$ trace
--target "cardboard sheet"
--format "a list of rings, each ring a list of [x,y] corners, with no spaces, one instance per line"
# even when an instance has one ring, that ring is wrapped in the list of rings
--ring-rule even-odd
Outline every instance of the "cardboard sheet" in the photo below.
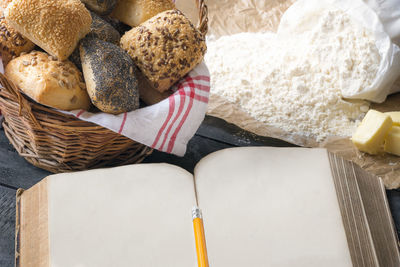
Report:
[[[396,188],[400,188],[400,157],[392,156],[388,154],[373,156],[357,151],[348,138],[333,137],[320,144],[314,140],[303,136],[285,132],[281,130],[269,126],[256,120],[238,106],[229,102],[220,96],[213,94],[211,89],[211,94],[207,114],[224,119],[229,122],[237,125],[243,129],[259,135],[272,137],[284,140],[301,146],[310,147],[326,147],[332,152],[339,154],[345,158],[354,162],[366,170],[381,177],[388,189]],[[281,16],[286,10],[296,0],[212,0],[208,0],[207,3],[209,10],[209,33],[217,37],[242,32],[273,31],[277,30]],[[371,107],[381,111],[391,111],[400,110],[400,93],[389,97],[383,104],[373,105]],[[393,86],[400,88],[400,78]]]

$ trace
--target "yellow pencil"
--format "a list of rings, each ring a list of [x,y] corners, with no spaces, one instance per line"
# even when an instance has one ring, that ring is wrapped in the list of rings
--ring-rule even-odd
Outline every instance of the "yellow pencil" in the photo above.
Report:
[[[195,239],[198,264],[199,267],[207,267],[209,266],[205,239],[203,221],[201,210],[196,206],[192,208],[192,214],[194,231]]]

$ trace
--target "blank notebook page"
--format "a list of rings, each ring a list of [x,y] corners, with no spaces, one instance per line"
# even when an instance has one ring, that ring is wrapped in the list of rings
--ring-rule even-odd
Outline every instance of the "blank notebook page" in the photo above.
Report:
[[[195,181],[199,206],[203,211],[204,223],[210,266],[216,267],[235,266],[325,266],[352,266],[349,252],[326,150],[319,149],[265,148],[235,148],[217,152],[201,160],[195,170]]]
[[[180,168],[163,164],[143,164],[115,168],[76,173],[57,175],[51,177],[48,182],[49,196],[49,231],[51,267],[91,267],[158,266],[185,267],[196,266],[197,262],[194,245],[191,209],[195,202],[193,178],[191,174]]]

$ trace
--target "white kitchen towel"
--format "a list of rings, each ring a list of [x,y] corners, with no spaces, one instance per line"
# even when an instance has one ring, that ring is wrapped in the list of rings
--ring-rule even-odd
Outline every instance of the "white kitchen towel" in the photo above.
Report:
[[[84,110],[77,110],[70,112],[66,112],[82,120],[89,121],[102,126],[136,141],[161,151],[181,156],[185,155],[187,143],[194,135],[204,118],[207,108],[207,104],[209,99],[210,83],[210,76],[207,68],[205,64],[201,63],[172,88],[175,93],[168,98],[156,104],[133,111],[117,115],[102,113],[91,113]]]

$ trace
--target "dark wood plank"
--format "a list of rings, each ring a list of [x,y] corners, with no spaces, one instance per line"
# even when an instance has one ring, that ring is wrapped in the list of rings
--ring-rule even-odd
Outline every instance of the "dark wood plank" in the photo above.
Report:
[[[229,144],[233,146],[264,146],[287,147],[291,147],[296,146],[290,143],[277,139],[269,137],[265,137],[257,135],[253,133],[246,131],[235,125],[227,122],[225,120],[211,116],[206,116],[203,122],[198,130],[196,134],[200,136],[220,142]]]
[[[392,215],[397,231],[398,236],[400,239],[400,191],[396,190],[386,190],[388,200]]]
[[[14,246],[15,224],[15,196],[16,190],[0,186],[0,267],[10,267],[14,265]]]
[[[38,182],[43,178],[50,173],[41,169],[40,169],[33,166],[29,163],[23,158],[19,156],[19,155],[9,142],[5,135],[3,130],[0,130],[0,184],[5,185],[12,188],[22,188],[26,189],[32,186]]]

